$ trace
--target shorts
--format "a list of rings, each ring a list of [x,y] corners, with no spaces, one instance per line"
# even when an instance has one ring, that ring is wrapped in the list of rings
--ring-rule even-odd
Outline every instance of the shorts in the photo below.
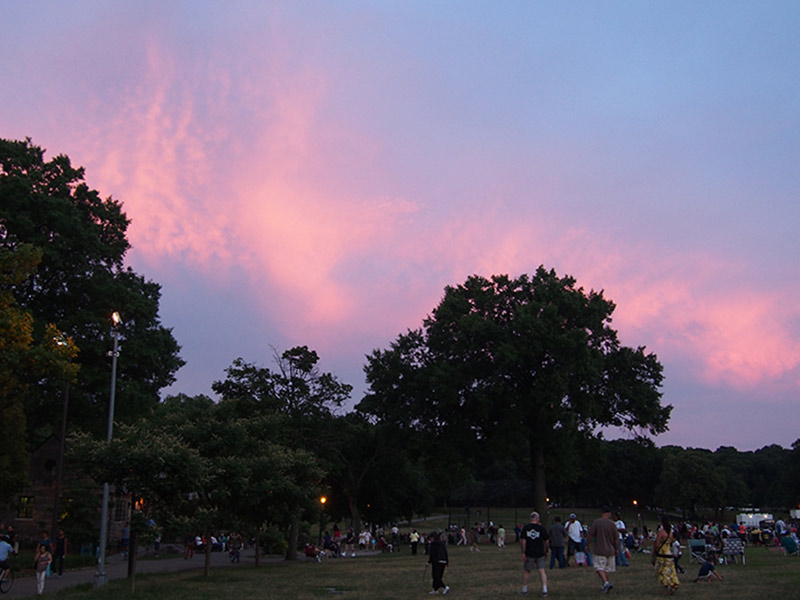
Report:
[[[583,551],[583,541],[579,542],[574,541],[572,538],[568,538],[568,556],[572,556],[577,551]]]
[[[596,571],[603,571],[607,573],[611,573],[615,572],[615,556],[598,556],[593,556],[593,561],[594,567]]]
[[[530,572],[535,568],[541,570],[546,568],[546,557],[526,557],[523,567],[525,571]]]

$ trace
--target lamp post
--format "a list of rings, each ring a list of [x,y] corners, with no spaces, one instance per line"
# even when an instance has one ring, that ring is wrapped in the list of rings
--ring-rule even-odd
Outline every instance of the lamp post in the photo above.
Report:
[[[324,509],[327,499],[325,496],[321,496],[319,500],[320,502],[320,526],[319,531],[318,546],[321,546],[322,542],[322,533],[324,526]]]
[[[62,418],[59,445],[59,454],[58,459],[56,484],[54,496],[54,502],[51,535],[55,536],[57,530],[60,496],[62,482],[65,447],[66,426],[67,422],[70,385],[70,380],[67,378],[63,394]],[[62,335],[54,340],[59,347],[67,346],[67,342]]]
[[[60,495],[62,480],[65,447],[66,425],[67,421],[70,384],[68,380],[65,386],[62,413],[61,433],[59,443],[59,454],[57,468],[57,475],[54,499],[53,517],[52,524],[51,535],[56,535],[57,530]]]
[[[94,588],[104,585],[107,581],[105,570],[105,564],[108,528],[109,483],[105,482],[103,488],[101,520],[100,545],[97,571],[94,577]],[[107,444],[111,442],[113,430],[114,411],[119,334],[118,326],[122,323],[118,312],[113,312],[112,317],[112,327],[113,349],[111,353],[112,361],[112,371],[107,432]]]

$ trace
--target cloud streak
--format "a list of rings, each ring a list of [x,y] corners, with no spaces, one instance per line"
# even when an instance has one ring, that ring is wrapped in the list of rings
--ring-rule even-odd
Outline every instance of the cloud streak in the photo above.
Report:
[[[584,288],[602,289],[618,306],[613,320],[625,344],[654,350],[666,367],[665,401],[675,403],[677,415],[723,407],[726,398],[778,406],[790,422],[800,411],[787,408],[800,385],[800,281],[794,232],[797,141],[785,135],[799,126],[781,106],[786,94],[731,92],[738,78],[724,75],[726,115],[713,114],[722,93],[706,82],[694,85],[705,31],[689,31],[698,46],[677,59],[669,50],[676,40],[593,39],[589,18],[522,12],[474,22],[468,10],[455,24],[434,11],[412,17],[400,11],[332,10],[316,19],[295,6],[216,14],[218,7],[204,4],[189,17],[180,6],[109,9],[55,18],[42,43],[59,60],[52,66],[46,54],[32,55],[11,71],[19,95],[0,97],[0,124],[10,137],[26,137],[87,167],[89,185],[122,200],[130,218],[131,262],[164,287],[166,324],[175,319],[191,375],[179,377],[188,391],[208,393],[209,371],[218,379],[232,352],[264,356],[264,338],[276,345],[308,344],[346,367],[342,377],[359,386],[364,354],[416,326],[438,304],[445,286],[459,284],[470,274],[532,273],[540,263],[575,277]],[[643,45],[679,89],[670,97],[657,73],[614,53]],[[192,323],[215,321],[208,312],[230,306],[224,329],[199,333]],[[555,19],[565,31],[582,31],[581,39],[567,43],[543,19]],[[30,24],[6,38],[9,49],[31,35]],[[258,332],[251,321],[233,318],[237,311],[257,314]],[[213,366],[209,338],[225,349]],[[758,143],[766,157],[757,156],[738,141]],[[59,103],[33,102],[30,88]],[[755,122],[739,124],[731,115],[757,116]],[[683,30],[673,22],[653,36]],[[104,51],[85,41],[95,35]]]

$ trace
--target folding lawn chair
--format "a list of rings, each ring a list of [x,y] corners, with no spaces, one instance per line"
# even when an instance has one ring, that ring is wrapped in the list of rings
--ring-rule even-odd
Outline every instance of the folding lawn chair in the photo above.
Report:
[[[701,562],[705,560],[706,554],[706,544],[705,539],[695,539],[691,538],[688,540],[690,553],[690,562]]]
[[[744,545],[741,539],[732,537],[723,539],[723,557],[726,564],[730,564],[731,560],[737,562],[740,557],[742,564],[746,564],[746,561],[744,551]]]
[[[781,547],[785,555],[791,555],[800,556],[800,550],[794,538],[790,535],[786,535],[781,537]]]

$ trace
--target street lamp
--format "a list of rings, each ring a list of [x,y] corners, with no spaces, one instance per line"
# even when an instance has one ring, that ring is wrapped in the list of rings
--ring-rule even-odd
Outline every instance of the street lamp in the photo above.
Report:
[[[322,533],[324,525],[324,509],[327,499],[325,496],[321,496],[319,500],[320,504],[320,522],[318,542],[318,546],[321,546],[322,542]]]
[[[103,493],[101,519],[100,546],[100,552],[98,560],[98,568],[94,578],[94,588],[104,585],[107,581],[105,570],[105,564],[108,528],[109,483],[105,482],[103,488]],[[112,358],[112,371],[107,432],[107,444],[111,442],[113,430],[114,408],[116,383],[119,331],[118,327],[122,321],[118,312],[114,312],[111,317],[112,321],[112,327],[113,349],[110,354]]]
[[[57,468],[57,475],[55,492],[51,535],[56,535],[58,519],[60,496],[62,481],[63,467],[65,448],[66,426],[67,422],[70,382],[67,378],[63,394],[63,400],[61,430],[59,444],[59,452]],[[69,345],[62,335],[53,340],[60,348]]]

